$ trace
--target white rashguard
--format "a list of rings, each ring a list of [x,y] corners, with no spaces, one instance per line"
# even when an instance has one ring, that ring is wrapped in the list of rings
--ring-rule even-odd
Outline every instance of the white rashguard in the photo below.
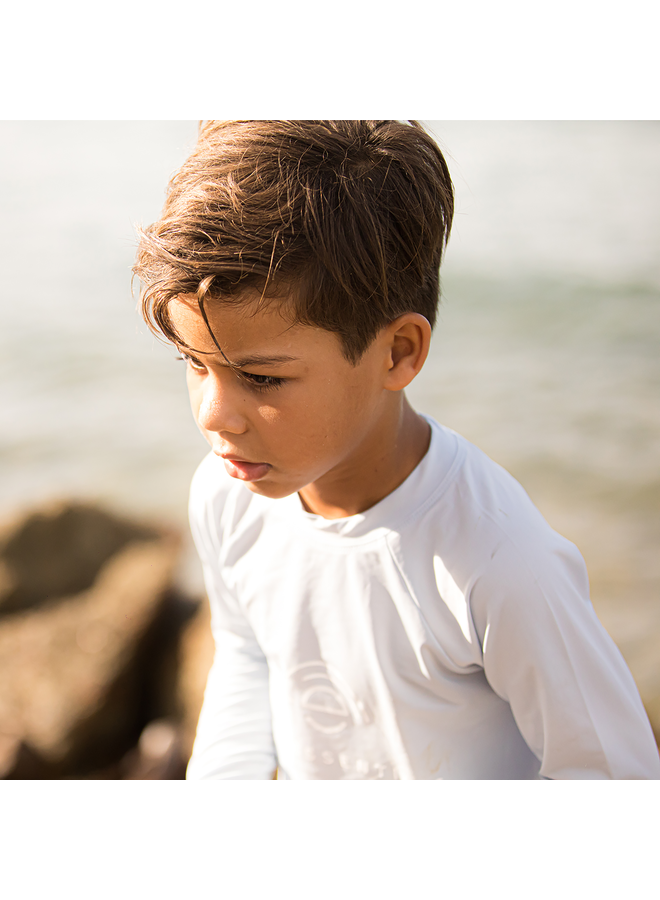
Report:
[[[551,529],[516,480],[463,438],[429,419],[433,433],[428,454],[400,487],[363,514],[331,521],[305,512],[297,494],[276,501],[257,495],[226,474],[222,460],[209,453],[193,478],[190,506],[192,532],[202,561],[211,608],[216,649],[187,777],[191,779],[271,779],[277,766],[282,779],[660,779],[660,759],[644,708],[623,658],[599,622],[590,603],[585,565],[576,547]]]

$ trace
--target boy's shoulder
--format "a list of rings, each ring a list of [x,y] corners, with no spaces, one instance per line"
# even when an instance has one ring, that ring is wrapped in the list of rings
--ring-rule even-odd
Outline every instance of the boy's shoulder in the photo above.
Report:
[[[451,465],[426,502],[388,542],[398,568],[425,619],[437,635],[446,635],[445,611],[450,610],[466,640],[456,659],[478,661],[470,654],[483,646],[490,627],[491,646],[497,646],[503,622],[516,622],[528,635],[539,634],[552,619],[590,616],[588,580],[584,561],[576,546],[553,529],[517,480],[467,439],[433,422],[433,430],[454,440],[455,451]]]
[[[576,547],[553,529],[543,516],[520,483],[505,469],[468,440],[452,430],[426,417],[432,428],[432,439],[429,453],[411,479],[405,502],[409,509],[404,527],[398,528],[396,541],[408,556],[417,556],[413,549],[425,547],[428,553],[440,556],[449,564],[473,573],[489,568],[496,555],[533,572],[537,564],[544,565],[549,555],[566,554],[580,556]]]
[[[420,495],[413,500],[422,504],[413,517],[419,519],[427,513],[443,520],[442,533],[460,534],[464,530],[473,531],[479,522],[489,523],[505,537],[515,541],[524,539],[539,530],[552,530],[520,483],[504,468],[466,438],[429,417],[425,417],[433,429],[430,450],[419,469],[427,469],[411,491]]]

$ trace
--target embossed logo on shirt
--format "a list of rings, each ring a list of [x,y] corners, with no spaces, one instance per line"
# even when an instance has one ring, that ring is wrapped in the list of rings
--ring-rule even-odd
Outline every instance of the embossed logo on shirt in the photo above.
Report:
[[[303,742],[301,749],[309,777],[378,779],[383,778],[397,778],[396,770],[388,760],[385,742],[365,704],[357,697],[340,673],[333,667],[318,659],[295,666],[289,673],[299,705],[298,710],[306,727],[301,735]]]

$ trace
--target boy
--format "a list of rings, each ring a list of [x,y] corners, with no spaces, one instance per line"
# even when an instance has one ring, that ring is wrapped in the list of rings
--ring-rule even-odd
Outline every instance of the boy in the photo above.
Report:
[[[463,438],[410,408],[404,391],[426,361],[439,293],[439,268],[453,216],[453,191],[445,160],[434,142],[416,122],[206,122],[194,152],[172,180],[161,220],[142,233],[135,272],[143,282],[142,309],[151,326],[177,345],[185,361],[193,414],[212,450],[193,478],[190,506],[192,530],[205,572],[216,650],[187,777],[231,779],[292,779],[607,779],[660,777],[660,760],[633,678],[590,606],[585,566],[575,547],[550,529],[517,482]]]

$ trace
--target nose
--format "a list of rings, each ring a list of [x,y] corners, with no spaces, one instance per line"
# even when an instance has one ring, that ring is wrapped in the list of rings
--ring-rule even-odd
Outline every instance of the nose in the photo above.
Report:
[[[243,401],[239,394],[236,376],[228,370],[220,377],[210,372],[205,379],[202,389],[201,400],[197,413],[197,423],[205,431],[219,434],[224,432],[234,434],[243,434],[247,428],[247,421],[241,409]]]

